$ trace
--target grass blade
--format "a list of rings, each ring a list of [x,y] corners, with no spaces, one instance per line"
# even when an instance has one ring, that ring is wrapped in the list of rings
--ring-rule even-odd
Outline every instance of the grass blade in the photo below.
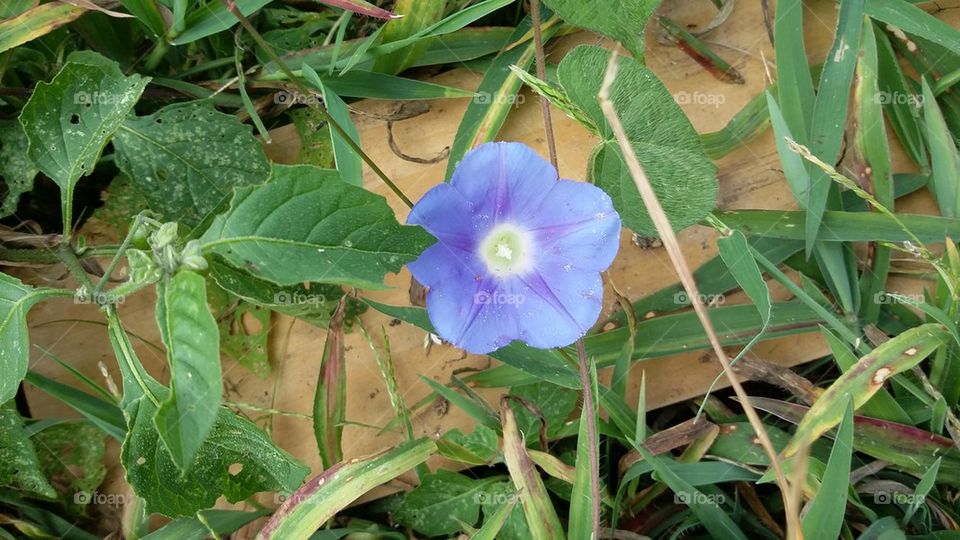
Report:
[[[808,538],[832,538],[839,537],[846,510],[847,496],[850,480],[850,470],[853,447],[853,435],[854,427],[852,401],[847,399],[842,420],[818,491],[807,507],[802,522],[804,536]]]

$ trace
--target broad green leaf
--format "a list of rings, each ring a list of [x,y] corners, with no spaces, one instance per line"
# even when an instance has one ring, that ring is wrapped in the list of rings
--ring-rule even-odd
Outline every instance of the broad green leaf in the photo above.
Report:
[[[545,4],[563,19],[571,24],[609,36],[621,42],[638,60],[642,61],[644,53],[644,29],[649,18],[660,4],[660,0],[598,0],[587,2],[580,0],[545,0]],[[600,67],[605,67],[605,63]]]
[[[309,288],[300,283],[288,286],[282,286],[256,277],[245,271],[230,266],[218,258],[212,261],[210,275],[218,285],[247,303],[298,318],[320,327],[326,327],[339,300],[344,294],[343,289],[335,285],[319,284],[311,284]]]
[[[802,521],[804,536],[809,538],[820,537],[831,538],[838,537],[842,526],[846,509],[847,495],[850,484],[850,469],[853,450],[853,435],[854,427],[852,400],[847,399],[843,415],[819,489],[805,509]]]
[[[28,141],[22,127],[18,122],[11,120],[2,120],[0,124],[0,187],[0,219],[8,217],[16,211],[20,196],[32,190],[35,176],[39,171],[27,155]]]
[[[548,437],[555,435],[565,424],[568,418],[577,406],[580,397],[578,392],[545,382],[539,382],[532,384],[515,385],[510,387],[510,395],[520,397],[540,411],[546,423]],[[539,447],[537,434],[541,427],[541,419],[516,402],[511,402],[511,406],[516,414],[516,421],[521,431],[528,436],[527,442],[529,446]]]
[[[74,187],[81,177],[92,173],[104,147],[121,125],[136,103],[149,80],[135,74],[126,78],[115,64],[108,65],[104,62],[99,64],[68,62],[50,83],[40,82],[22,111],[19,118],[29,143],[28,153],[38,168],[60,186],[64,233],[68,235],[72,228],[72,208]]]
[[[212,507],[222,495],[230,502],[242,501],[257,492],[276,491],[292,492],[300,486],[309,469],[274,444],[266,433],[251,422],[220,407],[213,429],[198,451],[190,473],[184,476],[160,441],[153,420],[157,410],[151,401],[143,397],[132,403],[127,409],[129,420],[128,436],[123,445],[121,460],[127,472],[126,478],[136,493],[146,501],[148,513],[160,513],[171,517],[191,516],[200,510]]]
[[[699,136],[665,87],[655,75],[638,61],[622,57],[617,78],[611,89],[611,98],[634,149],[674,229],[680,230],[698,222],[714,208],[718,189],[715,167],[703,152]],[[596,99],[611,52],[596,46],[579,46],[563,58],[558,70],[558,77],[570,101],[584,111],[598,128],[603,141],[593,154],[590,170],[593,181],[610,195],[625,225],[639,234],[653,236],[656,232],[601,110]]]
[[[931,167],[932,171],[930,183],[931,188],[943,216],[956,218],[960,216],[960,157],[954,137],[949,130],[939,106],[925,78],[922,82],[923,110],[924,123],[931,161]]]
[[[483,525],[471,536],[471,540],[526,540],[529,536],[529,531],[521,508],[517,505],[518,497],[511,484],[507,482],[499,482],[490,486],[482,495],[485,502],[482,507],[483,513]]]
[[[454,534],[462,529],[461,522],[470,526],[475,526],[480,518],[481,497],[484,489],[499,478],[475,479],[450,471],[441,469],[422,479],[421,484],[404,496],[402,505],[393,513],[393,518],[400,524],[411,528],[428,537]]]
[[[219,329],[221,352],[249,370],[259,377],[264,379],[270,375],[271,368],[268,356],[268,344],[271,310],[240,299],[214,283],[212,287],[208,282],[208,300]]]
[[[23,420],[11,403],[6,405],[0,404],[0,486],[17,489],[51,499],[57,497],[57,493],[48,481],[41,469],[35,446],[24,430]]]
[[[938,324],[925,324],[906,331],[886,342],[864,357],[831,384],[818,398],[798,426],[793,438],[783,452],[785,456],[793,456],[802,447],[810,444],[825,432],[838,424],[842,418],[841,403],[848,397],[852,397],[854,408],[859,407],[871,398],[887,379],[912,367],[952,339],[946,328]]]
[[[46,289],[35,289],[6,274],[0,273],[0,345],[0,403],[4,403],[14,398],[20,383],[27,371],[29,342],[26,319],[26,314],[32,306],[43,298],[63,293]]]
[[[86,8],[64,2],[48,2],[36,6],[14,17],[0,21],[0,52],[4,52],[43,36],[73,21],[88,11]]]
[[[339,512],[365,493],[426,461],[436,450],[435,444],[429,439],[420,439],[404,443],[394,449],[373,457],[342,462],[328,469],[320,475],[312,479],[285,501],[256,537],[260,540],[299,538],[306,538]]]
[[[456,428],[449,431],[436,441],[440,454],[447,458],[471,465],[482,465],[490,463],[496,456],[498,452],[498,436],[495,430],[479,423],[470,434],[465,434]]]
[[[130,118],[120,127],[113,141],[116,151],[117,164],[144,196],[151,208],[164,218],[194,229],[209,221],[214,213],[222,211],[233,194],[233,187],[261,184],[268,178],[270,167],[259,142],[253,135],[249,127],[242,124],[233,116],[216,111],[209,102],[190,102],[170,105],[149,116]]]
[[[399,271],[402,265],[416,258],[432,241],[432,237],[419,227],[400,225],[383,198],[342,181],[337,172],[309,166],[282,166],[276,165],[270,182],[262,186],[237,189],[229,210],[216,218],[203,237],[205,252],[222,256],[233,265],[261,278],[283,285],[307,282],[336,283],[359,287],[381,288],[384,274]]]
[[[107,468],[104,462],[106,447],[104,433],[94,425],[84,422],[67,422],[47,427],[32,437],[42,471],[56,486],[61,496],[67,500],[85,505],[93,502],[89,496],[100,486],[107,474]]]
[[[157,320],[167,352],[167,358],[171,376],[169,395],[156,412],[155,423],[159,436],[177,467],[185,473],[190,470],[196,456],[217,419],[222,393],[222,380],[219,344],[220,337],[217,324],[208,308],[205,278],[194,272],[182,269],[171,280],[158,286]]]

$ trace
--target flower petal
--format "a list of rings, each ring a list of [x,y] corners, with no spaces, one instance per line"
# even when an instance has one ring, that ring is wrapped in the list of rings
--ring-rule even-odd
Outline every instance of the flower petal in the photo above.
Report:
[[[560,180],[543,198],[542,202],[521,212],[522,218],[532,229],[539,252],[536,264],[538,268],[553,267],[565,268],[569,266],[584,270],[602,271],[608,268],[619,250],[620,219],[612,204],[610,197],[600,189],[591,184],[569,180]]]
[[[515,209],[521,209],[533,204],[555,185],[558,175],[552,165],[526,145],[519,143],[498,142],[484,144],[469,152],[456,167],[450,183],[456,189],[468,200],[478,205],[477,212],[495,223],[511,218]]]
[[[449,184],[444,183],[433,187],[414,206],[407,219],[407,223],[422,226],[442,243],[464,250],[474,250],[477,243],[477,236],[489,228],[490,224],[479,221],[474,206]]]
[[[597,320],[601,311],[603,294],[601,277],[596,271],[561,270],[554,272],[535,272],[521,278],[525,292],[524,302],[517,306],[516,319],[520,329],[518,337],[531,346],[539,348],[550,348],[570,345],[578,338],[583,336]]]

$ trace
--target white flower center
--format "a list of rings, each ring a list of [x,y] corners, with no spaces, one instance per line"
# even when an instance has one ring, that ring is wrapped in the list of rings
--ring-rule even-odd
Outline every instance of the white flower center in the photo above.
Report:
[[[532,267],[532,261],[531,238],[528,232],[510,223],[503,223],[493,227],[484,239],[480,242],[478,253],[486,264],[489,271],[498,277],[502,277],[524,273]]]

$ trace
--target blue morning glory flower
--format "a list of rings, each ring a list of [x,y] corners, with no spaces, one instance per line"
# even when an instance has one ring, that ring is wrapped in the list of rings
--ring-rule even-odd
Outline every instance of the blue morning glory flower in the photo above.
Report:
[[[407,223],[421,225],[439,240],[408,266],[416,279],[428,288],[427,311],[437,333],[445,340],[472,353],[485,354],[518,340],[539,349],[569,345],[585,334],[599,316],[602,300],[601,272],[611,264],[619,247],[620,219],[608,195],[592,184],[559,179],[556,169],[525,144],[500,142],[483,144],[466,155],[458,165],[450,182],[434,186],[412,209]]]

